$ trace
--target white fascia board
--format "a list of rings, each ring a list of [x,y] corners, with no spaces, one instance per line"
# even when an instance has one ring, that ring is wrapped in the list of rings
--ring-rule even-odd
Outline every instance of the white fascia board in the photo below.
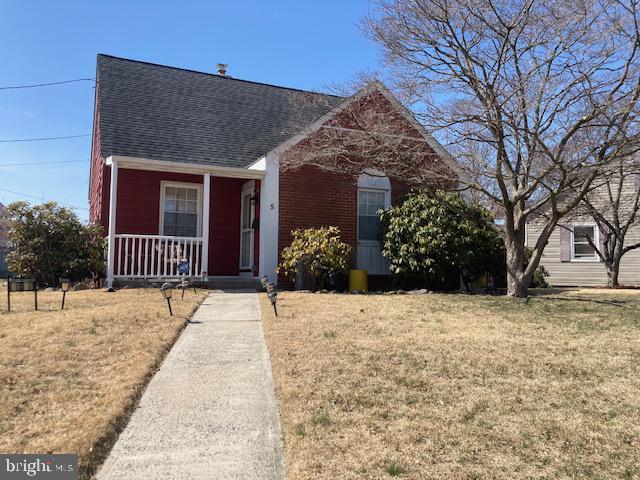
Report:
[[[211,165],[206,165],[183,162],[167,161],[125,156],[111,156],[106,159],[107,166],[117,162],[119,167],[129,169],[161,171],[180,173],[199,174],[204,174],[208,173],[214,176],[235,178],[262,179],[265,174],[263,171],[240,168],[226,167]]]
[[[265,171],[266,169],[266,155],[257,160],[253,163],[247,167],[247,169],[252,170]]]

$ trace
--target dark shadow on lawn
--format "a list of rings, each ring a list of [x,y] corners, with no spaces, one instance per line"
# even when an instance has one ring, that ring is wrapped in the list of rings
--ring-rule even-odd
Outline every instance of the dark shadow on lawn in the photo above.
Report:
[[[556,297],[544,296],[537,299],[542,300],[557,300],[566,301],[585,302],[606,305],[624,308],[628,301],[624,300],[602,300],[585,298],[575,297]]]

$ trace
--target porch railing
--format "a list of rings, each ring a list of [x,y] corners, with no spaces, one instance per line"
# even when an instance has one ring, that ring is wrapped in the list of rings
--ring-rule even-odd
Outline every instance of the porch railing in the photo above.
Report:
[[[176,278],[180,276],[178,269],[178,264],[187,260],[189,267],[189,276],[198,276],[207,268],[202,269],[202,253],[203,237],[183,237],[152,235],[122,234],[116,234],[115,241],[114,278]]]

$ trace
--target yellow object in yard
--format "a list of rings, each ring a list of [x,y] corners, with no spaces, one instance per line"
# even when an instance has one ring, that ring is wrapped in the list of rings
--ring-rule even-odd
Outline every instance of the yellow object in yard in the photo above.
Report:
[[[367,291],[368,287],[367,282],[367,270],[363,270],[351,269],[349,275],[349,290],[352,291],[358,290],[359,291]]]

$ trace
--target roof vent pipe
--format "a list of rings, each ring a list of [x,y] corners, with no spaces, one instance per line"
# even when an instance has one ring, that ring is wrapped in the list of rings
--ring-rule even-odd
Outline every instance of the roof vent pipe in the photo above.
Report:
[[[228,64],[218,63],[217,66],[217,74],[220,75],[226,75]]]

